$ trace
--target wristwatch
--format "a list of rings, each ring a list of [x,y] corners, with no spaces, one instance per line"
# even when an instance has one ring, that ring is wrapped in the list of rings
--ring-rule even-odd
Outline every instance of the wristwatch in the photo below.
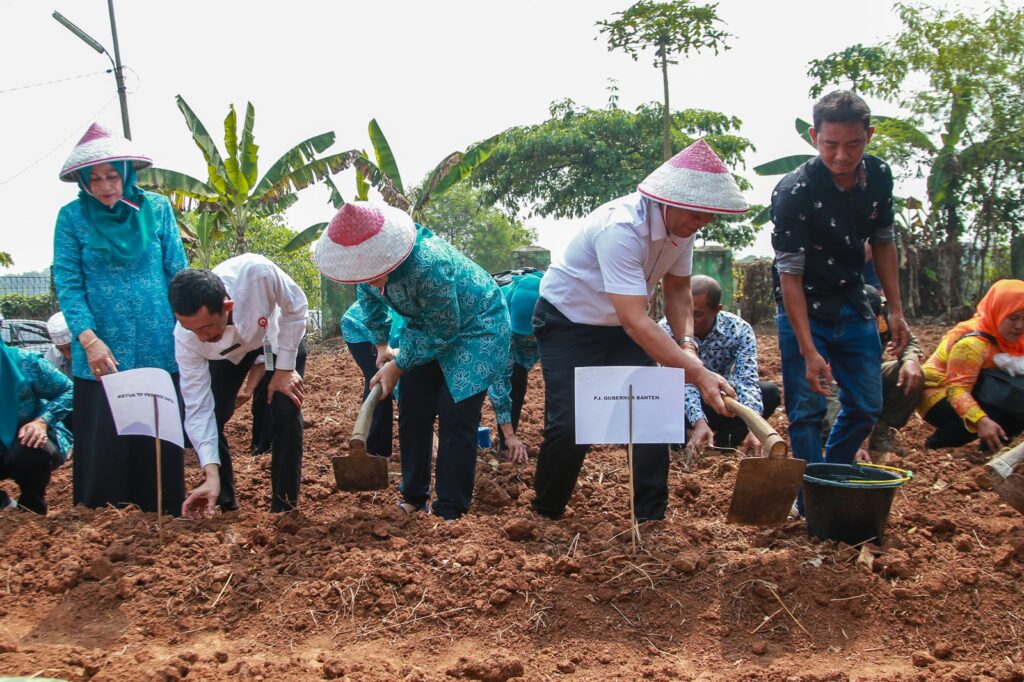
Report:
[[[693,347],[694,351],[699,351],[699,343],[695,336],[685,335],[679,339],[678,344],[681,347],[688,345]]]

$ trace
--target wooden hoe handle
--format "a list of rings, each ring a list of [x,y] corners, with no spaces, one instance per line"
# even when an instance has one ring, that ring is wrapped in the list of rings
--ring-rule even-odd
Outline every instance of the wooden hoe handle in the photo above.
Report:
[[[768,423],[762,416],[750,408],[740,403],[729,396],[723,395],[723,399],[727,408],[738,416],[761,443],[764,451],[770,458],[783,459],[788,456],[788,447],[782,438]]]
[[[362,404],[353,428],[352,437],[350,441],[350,454],[366,454],[366,440],[371,425],[373,414],[381,398],[381,385],[375,384]]]

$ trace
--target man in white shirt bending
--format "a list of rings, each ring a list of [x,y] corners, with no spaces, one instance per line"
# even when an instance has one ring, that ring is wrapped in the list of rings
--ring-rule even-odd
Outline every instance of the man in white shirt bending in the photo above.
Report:
[[[548,269],[540,284],[540,298],[534,312],[533,327],[539,348],[546,392],[545,431],[538,457],[533,508],[538,514],[557,519],[563,514],[575,486],[588,446],[575,443],[574,375],[576,366],[655,365],[684,368],[687,382],[696,386],[711,409],[728,414],[720,393],[735,394],[724,378],[704,368],[697,354],[698,344],[694,337],[690,280],[694,235],[718,214],[739,214],[748,209],[730,172],[704,141],[699,140],[660,166],[639,185],[636,193],[610,201],[589,214],[585,228],[574,236],[563,256]],[[642,520],[664,519],[668,496],[668,445],[645,444],[634,447],[634,492],[637,517]],[[648,303],[660,282],[664,290],[665,314],[673,335],[669,338],[647,314]]]
[[[181,270],[170,282],[168,296],[178,322],[175,331],[175,347],[186,414],[185,425],[207,479],[186,498],[181,512],[187,519],[210,514],[218,504],[224,512],[238,510],[229,448],[223,428],[235,410],[237,394],[254,362],[262,356],[267,367],[263,381],[270,410],[272,441],[271,482],[271,512],[289,511],[298,501],[303,443],[302,409],[307,300],[301,288],[281,269],[261,255],[245,254],[226,260],[211,270]]]

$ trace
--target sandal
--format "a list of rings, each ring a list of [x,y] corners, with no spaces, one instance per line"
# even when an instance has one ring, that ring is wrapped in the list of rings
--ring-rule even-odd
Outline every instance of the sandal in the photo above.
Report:
[[[426,504],[416,505],[409,502],[403,501],[396,504],[397,508],[406,514],[410,514],[427,511]]]

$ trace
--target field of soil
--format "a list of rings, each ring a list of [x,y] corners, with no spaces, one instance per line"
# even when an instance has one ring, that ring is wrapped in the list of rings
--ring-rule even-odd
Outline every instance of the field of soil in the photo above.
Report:
[[[869,567],[856,548],[808,540],[802,520],[769,529],[728,525],[725,519],[738,462],[735,453],[673,454],[668,518],[642,527],[642,548],[631,552],[624,448],[600,448],[589,454],[567,517],[555,523],[530,514],[534,461],[518,467],[481,450],[473,512],[453,524],[396,509],[397,489],[355,494],[335,491],[329,457],[345,453],[361,393],[361,376],[345,349],[331,343],[311,350],[307,374],[306,446],[300,511],[281,515],[268,513],[270,455],[248,456],[248,410],[242,410],[230,425],[241,511],[198,522],[169,520],[161,547],[154,515],[127,510],[70,508],[70,466],[57,471],[51,486],[51,515],[0,514],[0,674],[76,680],[479,680],[491,682],[510,680],[1024,680],[1024,518],[989,489],[972,447],[928,452],[920,446],[930,429],[915,417],[900,439],[907,455],[889,460],[916,475],[894,501],[886,539]],[[539,367],[532,375],[520,433],[528,446],[538,446],[543,423],[543,390]],[[760,333],[763,376],[779,380],[779,358],[772,329]],[[929,351],[942,335],[940,327],[917,327]],[[779,413],[771,421],[784,434],[785,418]],[[200,472],[190,456],[190,484]]]

